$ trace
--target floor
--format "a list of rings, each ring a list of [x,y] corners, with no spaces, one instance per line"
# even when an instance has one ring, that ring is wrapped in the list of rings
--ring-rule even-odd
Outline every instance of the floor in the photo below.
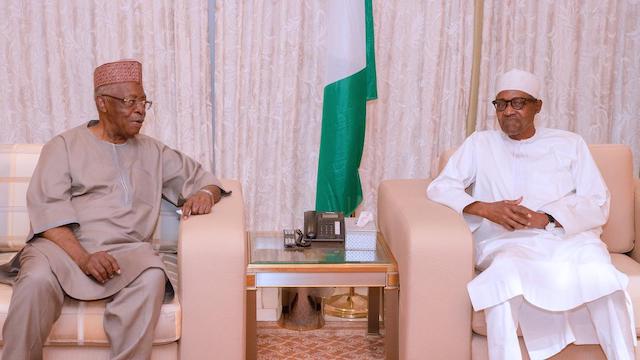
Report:
[[[280,328],[276,322],[259,322],[257,326],[258,360],[312,359],[333,360],[371,360],[384,358],[384,336],[366,336],[366,321],[327,321],[324,327],[318,330],[304,331],[289,330]]]

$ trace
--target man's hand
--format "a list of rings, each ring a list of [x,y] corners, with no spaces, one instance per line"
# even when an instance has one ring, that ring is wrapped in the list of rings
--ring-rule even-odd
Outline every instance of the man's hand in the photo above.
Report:
[[[221,197],[221,192],[220,188],[214,185],[210,185],[198,191],[186,200],[182,207],[182,211],[183,219],[187,219],[191,215],[209,214],[213,205],[219,201]]]
[[[85,274],[91,276],[100,283],[104,283],[117,274],[120,274],[120,268],[115,258],[105,251],[101,251],[94,253],[88,254],[79,260],[78,265]]]
[[[530,209],[521,205],[522,197],[516,200],[507,200],[489,203],[483,202],[475,202],[464,208],[463,212],[483,217],[497,224],[501,225],[510,231],[526,228],[533,228],[544,229],[549,222],[546,214],[533,211]]]
[[[73,230],[67,225],[49,229],[42,233],[43,237],[61,247],[73,260],[86,275],[91,276],[100,283],[104,283],[115,275],[120,273],[120,268],[116,260],[106,252],[103,251],[89,254],[82,246],[76,237]]]
[[[531,225],[531,220],[532,218],[531,211],[524,207],[519,205],[522,201],[522,197],[515,200],[506,200],[495,202],[482,202],[478,201],[471,204],[464,208],[463,212],[483,217],[497,224],[501,225],[510,231],[522,229]]]
[[[541,229],[545,229],[546,225],[549,223],[549,219],[545,213],[538,212],[534,212],[526,208],[528,212],[529,210],[531,214],[531,218],[530,225],[527,227]]]

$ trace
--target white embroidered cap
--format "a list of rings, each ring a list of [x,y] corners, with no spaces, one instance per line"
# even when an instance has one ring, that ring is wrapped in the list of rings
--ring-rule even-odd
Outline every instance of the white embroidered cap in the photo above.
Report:
[[[496,82],[496,94],[505,90],[517,90],[522,91],[530,95],[534,98],[538,99],[540,94],[540,81],[534,74],[520,69],[513,69],[498,76]]]

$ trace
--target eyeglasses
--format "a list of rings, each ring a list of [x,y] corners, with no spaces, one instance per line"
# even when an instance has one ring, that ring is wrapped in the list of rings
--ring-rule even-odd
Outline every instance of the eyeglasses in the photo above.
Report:
[[[509,103],[514,110],[520,110],[529,102],[534,102],[538,101],[537,99],[529,98],[516,97],[509,100],[505,100],[499,99],[492,101],[492,103],[495,107],[497,111],[504,111]]]
[[[150,109],[152,105],[152,101],[149,101],[145,99],[122,98],[121,98],[106,94],[102,94],[98,96],[105,96],[118,100],[122,102],[125,108],[132,108],[138,104],[143,104],[145,110],[149,110]]]

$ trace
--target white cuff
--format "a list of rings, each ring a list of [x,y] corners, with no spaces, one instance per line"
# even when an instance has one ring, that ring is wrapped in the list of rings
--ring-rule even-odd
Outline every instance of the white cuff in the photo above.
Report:
[[[545,226],[545,230],[548,231],[553,231],[556,227],[556,223],[554,222],[550,222]]]

